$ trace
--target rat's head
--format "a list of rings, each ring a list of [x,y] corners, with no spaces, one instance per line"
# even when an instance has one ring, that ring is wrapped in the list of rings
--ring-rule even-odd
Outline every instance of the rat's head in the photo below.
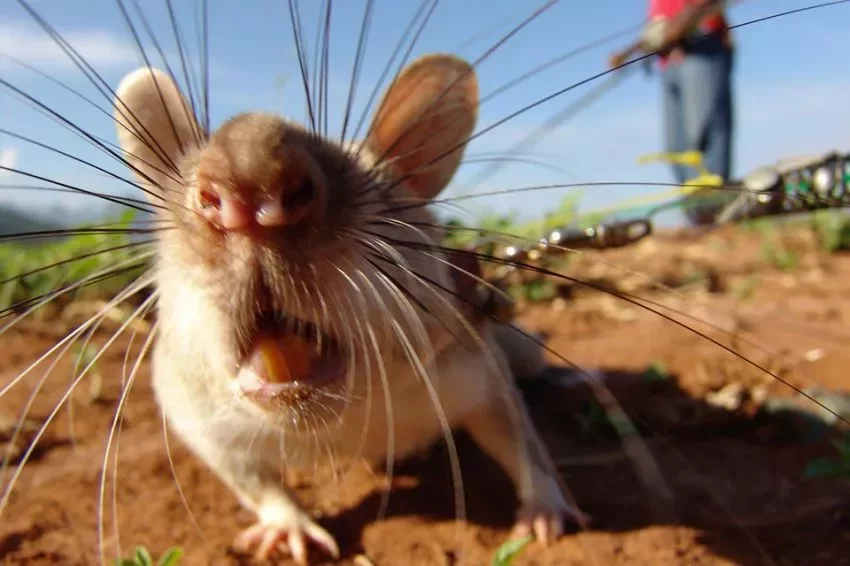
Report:
[[[127,76],[118,87],[115,115],[123,153],[159,214],[157,273],[161,333],[167,334],[174,363],[188,363],[184,375],[223,381],[242,398],[272,414],[305,406],[305,400],[351,399],[366,386],[356,382],[390,363],[422,361],[448,343],[452,327],[461,327],[463,306],[454,295],[459,275],[439,249],[441,233],[425,204],[439,194],[453,177],[477,118],[478,84],[469,64],[448,55],[431,55],[412,63],[397,77],[383,99],[364,141],[345,147],[277,116],[254,113],[238,114],[212,133],[203,130],[174,81],[164,72],[144,67]]]

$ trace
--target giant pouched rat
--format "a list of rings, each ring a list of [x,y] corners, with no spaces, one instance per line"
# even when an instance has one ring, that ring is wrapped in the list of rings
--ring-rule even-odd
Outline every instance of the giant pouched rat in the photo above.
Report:
[[[170,75],[146,66],[126,76],[117,88],[116,117],[120,145],[139,179],[164,199],[155,268],[159,325],[153,360],[153,387],[170,426],[257,516],[257,523],[236,538],[237,545],[264,558],[285,547],[300,563],[306,561],[308,539],[338,557],[334,536],[314,522],[284,485],[282,469],[334,454],[356,455],[376,464],[402,458],[436,441],[451,428],[462,428],[506,471],[518,493],[517,530],[547,541],[561,534],[564,518],[582,516],[566,502],[559,477],[520,400],[513,378],[524,372],[532,376],[545,365],[541,348],[509,327],[477,314],[471,300],[476,265],[443,252],[438,221],[425,205],[450,183],[477,119],[478,87],[473,67],[452,55],[427,55],[408,65],[390,86],[362,143],[340,143],[272,114],[246,113],[233,117],[214,132],[203,132]]]

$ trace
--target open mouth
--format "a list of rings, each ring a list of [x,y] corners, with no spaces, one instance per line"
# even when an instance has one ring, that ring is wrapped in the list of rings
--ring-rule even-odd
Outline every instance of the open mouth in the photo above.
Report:
[[[341,378],[345,370],[345,358],[338,343],[311,323],[297,320],[277,314],[268,313],[261,316],[254,334],[239,367],[237,381],[242,393],[264,401],[276,399],[286,400],[297,398],[299,394]]]

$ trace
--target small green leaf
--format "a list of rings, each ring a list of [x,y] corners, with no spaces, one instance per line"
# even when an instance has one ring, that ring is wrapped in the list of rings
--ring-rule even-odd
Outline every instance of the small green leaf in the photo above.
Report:
[[[665,381],[669,379],[669,374],[663,364],[654,361],[643,374],[642,377],[645,382],[652,382]]]
[[[542,302],[551,299],[555,294],[554,286],[548,281],[540,279],[529,282],[526,286],[526,296],[529,301],[536,302]]]
[[[846,465],[850,466],[850,434],[848,437],[844,439],[839,440],[835,439],[830,441],[839,453],[840,458],[846,463]]]
[[[521,552],[521,550],[531,542],[532,538],[530,536],[517,539],[512,539],[508,541],[497,549],[491,566],[510,566],[513,562],[514,558]]]
[[[824,458],[811,461],[806,467],[804,472],[807,477],[824,477],[845,475],[850,476],[850,463],[846,463],[834,460]]]
[[[152,557],[149,552],[145,547],[140,546],[135,549],[135,559],[138,566],[153,566],[153,561]]]
[[[129,558],[116,558],[114,561],[114,566],[137,566],[135,559]]]
[[[184,553],[183,549],[177,547],[167,550],[160,559],[159,566],[177,566],[182,558]]]

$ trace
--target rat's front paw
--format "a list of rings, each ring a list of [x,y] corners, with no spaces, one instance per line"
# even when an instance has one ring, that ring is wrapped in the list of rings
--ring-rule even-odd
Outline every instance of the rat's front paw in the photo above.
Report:
[[[547,545],[563,535],[565,518],[583,525],[589,521],[589,517],[566,503],[560,496],[549,502],[529,502],[522,505],[518,512],[512,536],[519,538],[531,536]]]
[[[307,564],[307,540],[311,541],[335,558],[339,558],[338,546],[333,536],[298,509],[281,507],[261,514],[260,521],[239,534],[234,543],[234,548],[239,551],[249,553],[253,550],[253,554],[260,560],[268,560],[276,551],[289,552],[295,561],[301,564]]]

